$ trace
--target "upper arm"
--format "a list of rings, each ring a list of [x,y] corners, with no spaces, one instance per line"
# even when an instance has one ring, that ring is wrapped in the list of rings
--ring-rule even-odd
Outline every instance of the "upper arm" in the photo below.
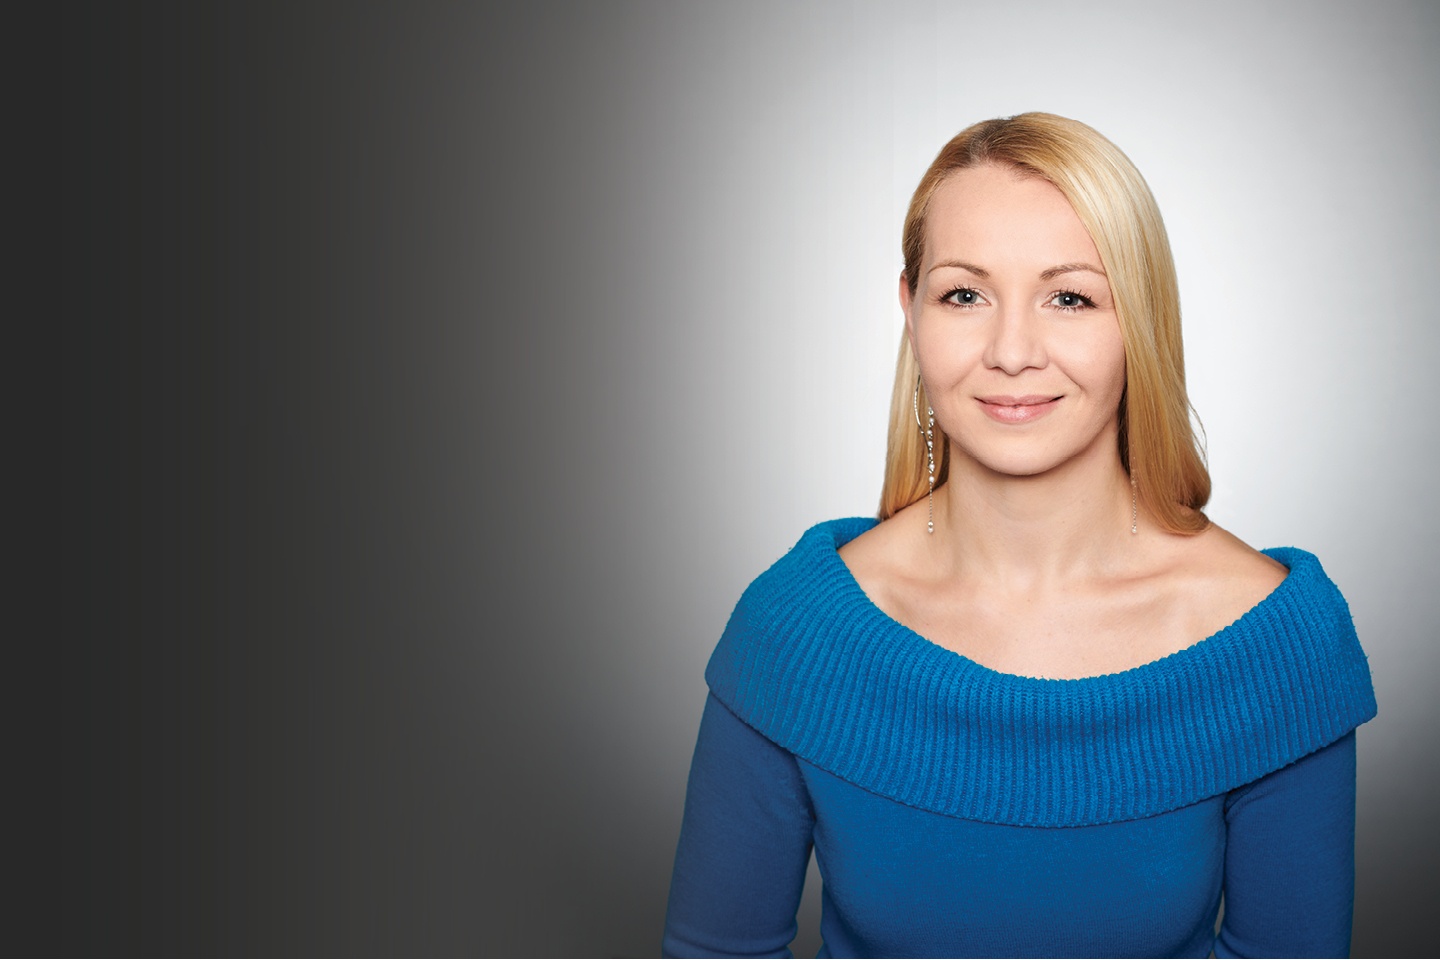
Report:
[[[755,956],[788,956],[788,945],[796,933],[796,915],[810,854],[815,816],[794,757],[736,718],[713,694],[707,700],[688,785],[683,823],[671,885],[663,947],[666,956],[742,955]]]
[[[1353,730],[1342,739],[1231,793],[1226,802],[1225,908],[1222,928],[1215,946],[1216,956],[1346,956],[1349,952],[1354,887],[1355,735]]]

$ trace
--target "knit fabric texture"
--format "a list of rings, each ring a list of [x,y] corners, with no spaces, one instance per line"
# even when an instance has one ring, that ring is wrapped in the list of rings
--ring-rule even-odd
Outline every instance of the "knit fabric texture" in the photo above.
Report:
[[[1336,741],[1377,713],[1369,672],[1343,597],[1312,554],[1290,547],[1263,551],[1291,571],[1275,591],[1233,624],[1177,653],[1120,673],[1073,680],[1034,679],[996,672],[931,642],[888,617],[867,598],[835,551],[876,522],[859,517],[819,524],[745,591],[706,669],[710,690],[735,716],[793,755],[870,792],[920,810],[987,823],[1040,827],[1088,826],[1154,816],[1236,789]]]

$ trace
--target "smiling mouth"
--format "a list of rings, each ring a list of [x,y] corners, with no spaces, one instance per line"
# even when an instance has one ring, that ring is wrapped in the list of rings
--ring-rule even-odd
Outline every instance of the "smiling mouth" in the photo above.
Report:
[[[1030,422],[1045,415],[1055,408],[1063,397],[1046,395],[1031,395],[1021,396],[997,395],[976,398],[987,415],[998,422],[1010,424]]]

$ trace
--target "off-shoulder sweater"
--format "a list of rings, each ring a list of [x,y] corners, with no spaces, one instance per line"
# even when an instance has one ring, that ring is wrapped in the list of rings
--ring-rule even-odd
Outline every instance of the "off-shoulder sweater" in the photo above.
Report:
[[[691,772],[663,945],[666,955],[786,955],[812,845],[822,880],[822,956],[1129,956],[1346,955],[1353,896],[1355,728],[1377,712],[1369,672],[1344,599],[1313,555],[1290,547],[1266,550],[1290,572],[1269,596],[1228,627],[1174,655],[1119,673],[1073,680],[1032,679],[993,671],[921,637],[888,617],[867,598],[836,551],[876,521],[851,518],[818,525],[745,591],[706,669],[710,689]]]

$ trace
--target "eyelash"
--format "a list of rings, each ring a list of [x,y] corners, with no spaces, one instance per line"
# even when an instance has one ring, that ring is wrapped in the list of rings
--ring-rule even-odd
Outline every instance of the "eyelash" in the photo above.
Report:
[[[1073,313],[1079,310],[1092,308],[1096,305],[1090,298],[1077,291],[1066,289],[1060,289],[1051,294],[1048,302],[1052,302],[1056,299],[1062,297],[1073,297],[1080,301],[1077,305],[1069,306],[1056,306],[1057,309],[1067,313]]]
[[[1075,290],[1069,289],[1059,289],[1049,295],[1046,302],[1051,302],[1060,297],[1072,297],[1078,300],[1078,304],[1067,306],[1056,305],[1056,309],[1065,313],[1074,313],[1080,310],[1096,307],[1094,301],[1087,296]],[[955,302],[952,298],[958,294],[969,293],[981,296],[979,292],[973,288],[964,286],[958,286],[945,293],[941,298],[941,303],[960,309],[972,309],[981,305]]]
[[[971,293],[979,297],[979,292],[973,288],[962,286],[958,286],[943,294],[941,298],[941,302],[950,306],[961,309],[971,309],[980,305],[978,304],[971,304],[959,303],[951,299],[958,294],[967,293]]]

